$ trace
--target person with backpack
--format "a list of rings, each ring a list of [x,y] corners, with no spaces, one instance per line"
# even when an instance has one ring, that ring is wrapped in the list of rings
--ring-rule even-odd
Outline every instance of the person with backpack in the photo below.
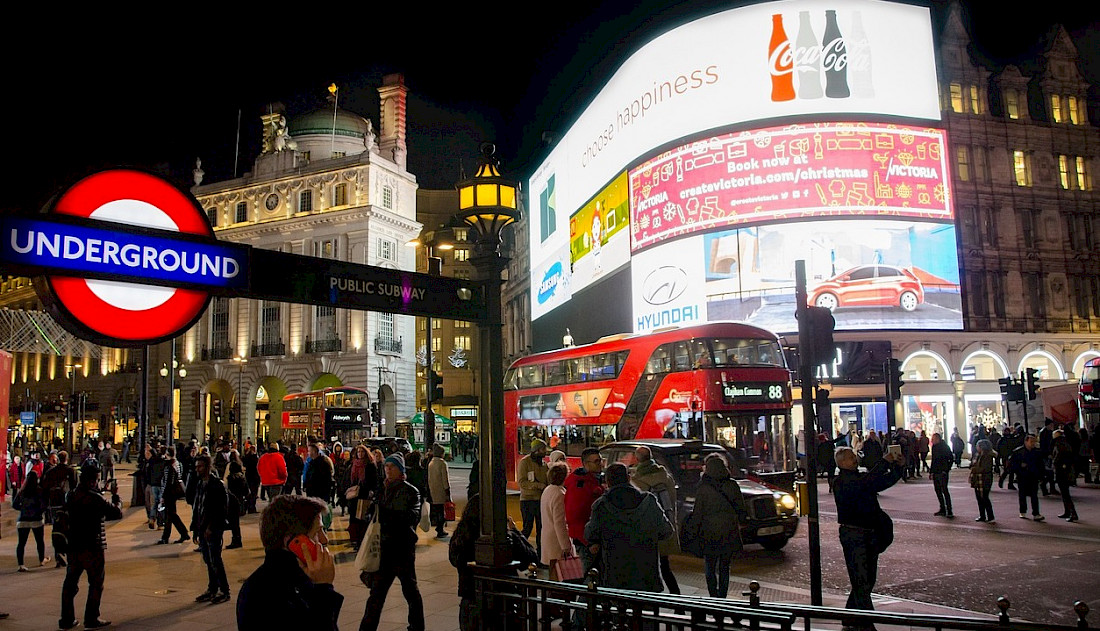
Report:
[[[704,460],[704,469],[697,487],[692,514],[685,528],[700,546],[703,553],[706,580],[709,596],[717,598],[727,598],[732,556],[743,549],[739,525],[747,519],[744,497],[736,480],[732,479],[725,459],[719,454],[711,454]]]
[[[653,460],[650,447],[640,446],[634,452],[638,463],[632,474],[631,481],[639,490],[654,494],[673,528],[673,536],[658,542],[661,578],[670,594],[681,594],[678,583],[671,569],[669,556],[680,552],[678,539],[676,532],[678,525],[676,510],[676,497],[675,482],[667,469]]]
[[[61,568],[66,566],[66,555],[63,549],[58,544],[59,533],[56,523],[57,512],[61,510],[69,492],[76,488],[78,482],[76,469],[68,464],[69,454],[65,451],[57,451],[58,464],[48,470],[42,479],[42,487],[47,499],[50,521],[54,526],[51,536],[53,541],[55,566]]]
[[[28,568],[24,565],[24,551],[29,535],[33,532],[36,542],[40,565],[44,565],[49,559],[45,554],[44,534],[45,514],[49,505],[39,483],[38,474],[32,470],[27,475],[23,486],[17,491],[12,500],[12,507],[20,511],[16,524],[18,535],[18,542],[16,550],[17,563],[19,572],[27,572]]]
[[[62,529],[65,539],[65,548],[68,554],[68,565],[62,589],[61,615],[58,629],[67,630],[77,626],[75,614],[75,599],[81,574],[87,572],[88,594],[84,617],[84,629],[101,629],[112,624],[100,618],[100,610],[105,578],[105,554],[106,544],[105,521],[122,519],[121,500],[117,492],[117,482],[111,485],[111,501],[106,500],[97,486],[101,470],[98,461],[93,458],[85,461],[81,466],[78,485],[68,496],[55,524],[55,533]]]

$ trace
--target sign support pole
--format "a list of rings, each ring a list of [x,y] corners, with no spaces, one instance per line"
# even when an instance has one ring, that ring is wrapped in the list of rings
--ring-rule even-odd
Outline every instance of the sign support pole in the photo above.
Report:
[[[811,605],[822,606],[822,578],[818,495],[817,490],[816,435],[813,391],[815,383],[811,361],[807,353],[801,352],[799,361],[805,438],[804,445],[806,452],[806,486],[809,508],[807,516],[810,560],[810,573]],[[807,348],[807,341],[811,333],[807,306],[807,296],[805,260],[796,260],[795,265],[796,287],[796,312],[798,323],[800,347]],[[810,618],[806,617],[806,630],[810,629]]]

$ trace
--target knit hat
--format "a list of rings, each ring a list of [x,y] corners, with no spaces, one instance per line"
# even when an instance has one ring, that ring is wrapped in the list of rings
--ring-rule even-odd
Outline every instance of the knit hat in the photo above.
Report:
[[[403,475],[406,471],[406,469],[404,457],[398,453],[394,453],[385,458],[384,463],[388,463],[394,465]]]
[[[549,462],[552,464],[560,461],[565,463],[566,457],[565,453],[559,450],[555,450],[550,452],[549,457]]]
[[[529,453],[534,453],[538,451],[547,447],[547,443],[540,439],[536,438],[531,441],[531,448]]]

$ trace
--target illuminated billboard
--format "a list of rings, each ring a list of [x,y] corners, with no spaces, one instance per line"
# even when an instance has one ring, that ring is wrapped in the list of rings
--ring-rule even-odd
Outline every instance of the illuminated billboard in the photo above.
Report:
[[[796,253],[764,252],[759,264],[770,269],[816,252],[833,251],[828,267],[812,262],[811,283],[826,281],[864,263],[899,266],[930,288],[903,300],[910,318],[942,299],[951,313],[934,319],[949,328],[961,328],[957,270],[923,268],[921,248],[953,239],[953,207],[940,114],[930,13],[927,7],[870,0],[784,0],[737,8],[705,17],[660,34],[628,58],[531,175],[530,245],[532,316],[537,339],[540,325],[557,328],[570,319],[557,312],[594,303],[585,293],[630,292],[630,305],[607,305],[610,321],[629,322],[639,331],[695,312],[705,319],[736,312],[772,321],[764,312],[748,309],[764,292],[773,303],[793,271],[757,278],[736,266],[723,278],[714,277],[703,249],[746,248],[803,226],[835,238],[833,244]],[[695,286],[661,307],[643,297],[650,275],[678,276],[669,266],[681,268]],[[890,326],[896,318],[878,319],[889,308],[884,297],[863,304],[838,288],[836,312],[860,308],[882,312],[848,328]],[[842,239],[859,233],[891,237],[891,243],[907,243],[907,252],[857,253],[858,245]],[[569,282],[563,285],[555,271],[568,266]],[[929,326],[906,319],[900,328]],[[785,321],[775,331],[795,330]],[[958,259],[953,248],[944,261]]]

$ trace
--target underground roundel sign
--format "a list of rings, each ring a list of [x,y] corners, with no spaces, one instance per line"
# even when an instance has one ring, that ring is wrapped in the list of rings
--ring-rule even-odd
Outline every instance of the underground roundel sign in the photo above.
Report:
[[[209,277],[243,272],[235,260],[231,266],[218,255],[201,251],[197,238],[177,243],[163,236],[168,231],[215,241],[213,232],[201,207],[193,197],[160,177],[135,169],[114,169],[91,174],[57,196],[46,210],[49,214],[88,219],[91,230],[56,235],[31,232],[15,243],[49,254],[56,252],[60,260],[75,261],[90,268],[117,268],[129,274],[146,274],[162,283],[206,271]],[[104,344],[130,346],[154,343],[172,338],[189,328],[202,314],[211,295],[207,291],[190,287],[185,288],[64,275],[48,275],[37,281],[50,311],[66,326],[77,329],[82,336]],[[148,237],[133,233],[133,228],[150,229]],[[114,232],[112,226],[129,230]]]

